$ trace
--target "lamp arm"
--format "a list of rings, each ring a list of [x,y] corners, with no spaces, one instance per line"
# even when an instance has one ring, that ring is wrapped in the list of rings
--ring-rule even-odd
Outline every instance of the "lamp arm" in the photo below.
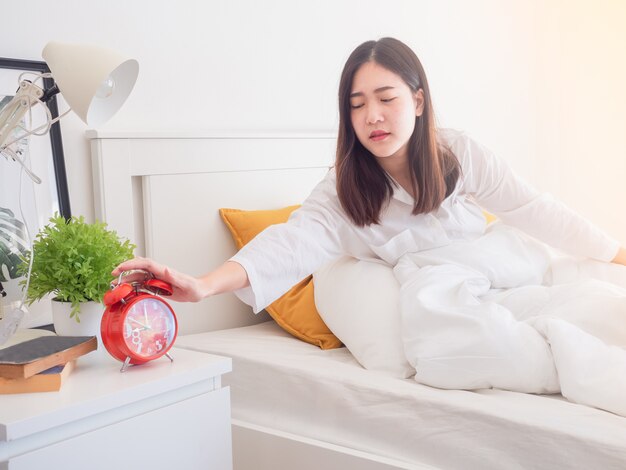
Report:
[[[21,82],[15,95],[12,99],[0,112],[0,151],[16,141],[5,143],[11,132],[15,129],[28,111],[43,95],[43,90],[29,81],[25,80]]]
[[[8,147],[13,144],[30,135],[34,135],[38,136],[45,135],[53,124],[57,122],[62,118],[71,112],[71,108],[64,112],[64,113],[53,119],[51,118],[51,114],[49,109],[45,105],[44,108],[48,116],[48,121],[40,126],[19,136],[13,140],[0,146],[0,152],[7,150]],[[44,131],[40,132],[42,129],[46,129]]]

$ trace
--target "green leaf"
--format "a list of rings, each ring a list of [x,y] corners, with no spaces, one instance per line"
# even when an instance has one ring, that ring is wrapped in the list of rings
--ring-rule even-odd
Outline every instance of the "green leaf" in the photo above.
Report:
[[[68,221],[57,215],[37,234],[33,246],[34,257],[31,278],[26,300],[31,303],[51,293],[60,300],[72,302],[71,318],[79,322],[79,303],[89,301],[101,302],[104,294],[110,287],[111,272],[118,264],[127,259],[132,258],[135,246],[128,241],[120,239],[116,232],[108,230],[106,224],[100,223],[89,224],[84,221],[84,217],[73,217]],[[29,252],[22,258],[25,263],[21,269],[25,273],[29,259]],[[25,280],[20,283],[25,286]]]

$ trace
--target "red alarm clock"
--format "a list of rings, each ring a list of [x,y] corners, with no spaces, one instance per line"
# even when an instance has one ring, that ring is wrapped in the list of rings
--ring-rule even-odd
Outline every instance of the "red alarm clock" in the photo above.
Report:
[[[105,309],[101,322],[101,337],[106,350],[114,357],[124,363],[120,372],[125,371],[129,364],[139,365],[166,355],[173,362],[173,358],[167,353],[174,343],[178,329],[177,320],[172,307],[160,297],[172,295],[171,285],[154,277],[150,272],[138,270],[121,273],[117,285],[112,284],[111,289],[104,294]],[[122,277],[140,272],[145,276],[141,281],[122,282]]]

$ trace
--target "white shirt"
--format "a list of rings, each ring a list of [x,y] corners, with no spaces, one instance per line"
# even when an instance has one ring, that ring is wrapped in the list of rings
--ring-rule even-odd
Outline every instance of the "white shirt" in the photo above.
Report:
[[[482,209],[496,215],[499,219],[556,248],[571,254],[609,262],[613,259],[621,244],[545,192],[540,193],[511,171],[505,162],[461,132],[452,130],[440,130],[439,135],[459,160],[462,173],[452,194],[444,200],[439,209],[428,214],[412,215],[413,197],[398,184],[395,189],[392,198],[381,212],[380,224],[363,227],[355,226],[341,207],[336,190],[336,175],[334,169],[317,185],[301,207],[292,214],[287,223],[275,225],[266,229],[240,250],[231,260],[241,264],[247,272],[250,286],[234,293],[258,312],[274,301],[295,284],[328,262],[343,255],[349,255],[359,259],[383,262],[393,266],[403,254],[451,244],[456,240],[472,240],[485,233],[486,223]]]

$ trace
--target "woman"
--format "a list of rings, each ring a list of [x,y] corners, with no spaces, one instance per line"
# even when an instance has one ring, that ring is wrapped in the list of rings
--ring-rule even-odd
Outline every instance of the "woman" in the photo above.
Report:
[[[139,258],[122,263],[113,272],[114,277],[130,269],[146,269],[174,287],[173,300],[195,302],[212,295],[233,291],[258,312],[324,263],[346,253],[361,259],[381,259],[393,265],[406,252],[424,250],[462,240],[474,240],[486,230],[480,206],[540,240],[570,253],[626,265],[626,249],[578,215],[528,186],[487,150],[461,133],[436,128],[428,84],[421,62],[409,47],[392,37],[363,43],[352,52],[343,69],[339,91],[340,120],[335,169],[328,174],[286,224],[270,227],[233,257],[215,270],[197,278],[178,272],[149,259]]]
[[[426,75],[413,50],[394,38],[363,42],[350,56],[343,69],[339,89],[340,122],[335,166],[286,223],[269,227],[219,268],[197,279],[141,257],[121,264],[111,274],[138,268],[147,270],[174,286],[173,300],[194,301],[231,290],[258,312],[328,261],[345,254],[361,259],[382,261],[392,266],[401,287],[400,296],[404,352],[416,370],[415,380],[431,386],[454,389],[498,388],[531,393],[558,393],[568,368],[559,369],[551,349],[551,331],[562,331],[562,323],[535,321],[541,308],[530,311],[527,299],[549,298],[544,278],[551,260],[543,242],[568,253],[605,262],[626,264],[626,248],[564,205],[535,190],[513,173],[504,162],[461,132],[436,128]],[[583,318],[573,319],[568,311],[560,314],[580,327],[592,316],[605,343],[617,325],[624,324],[620,308],[609,313],[584,311]],[[573,395],[577,401],[611,409],[619,400],[606,404],[597,401],[596,390],[590,396]],[[591,286],[590,294],[614,298],[613,287]],[[502,222],[486,227],[482,209],[495,214]],[[573,357],[577,346],[565,341],[566,357]],[[571,291],[556,290],[561,299],[571,298]],[[616,336],[619,346],[626,347],[626,334]],[[574,366],[573,382],[580,379]],[[626,305],[626,291],[620,293]]]

